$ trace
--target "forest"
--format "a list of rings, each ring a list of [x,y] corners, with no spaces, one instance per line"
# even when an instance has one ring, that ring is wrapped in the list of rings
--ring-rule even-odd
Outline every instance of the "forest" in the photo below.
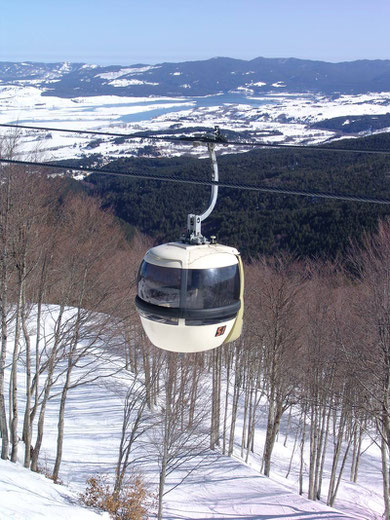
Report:
[[[379,219],[390,214],[390,206],[329,200],[307,197],[268,194],[221,188],[215,212],[204,223],[205,236],[216,235],[219,242],[234,245],[247,260],[284,251],[299,257],[334,259],[345,255],[351,240],[360,240],[363,232],[375,230]],[[318,150],[291,150],[259,149],[246,153],[219,156],[220,182],[240,182],[263,186],[377,197],[390,199],[390,164],[388,156],[326,151],[322,151]],[[187,214],[202,211],[208,204],[209,188],[166,182],[122,178],[92,174],[87,180],[93,193],[101,198],[103,208],[111,208],[118,217],[151,237],[156,243],[177,240],[184,230]],[[177,176],[187,179],[210,179],[210,165],[208,159],[191,158],[190,144],[188,156],[169,158],[126,158],[111,162],[107,168],[114,171]],[[389,150],[390,134],[380,134],[369,138],[335,142],[330,147],[369,150]]]
[[[338,131],[342,133],[354,133],[356,134],[363,131],[374,131],[389,128],[390,124],[390,113],[385,114],[371,115],[342,116],[324,120],[312,124],[312,128],[319,128]]]
[[[264,475],[272,474],[273,452],[283,419],[287,425],[283,435],[295,444],[289,467],[298,464],[298,492],[313,500],[323,500],[333,507],[342,478],[359,481],[359,466],[365,439],[370,438],[381,448],[385,519],[390,520],[389,476],[390,418],[390,226],[385,208],[270,197],[226,190],[207,230],[241,248],[246,258],[245,326],[241,339],[210,352],[181,356],[156,349],[144,337],[134,306],[136,272],[140,261],[153,239],[135,231],[130,242],[114,214],[159,240],[180,231],[185,212],[203,202],[208,189],[187,191],[181,186],[112,179],[89,179],[85,191],[75,190],[69,179],[49,176],[45,170],[2,165],[0,169],[0,318],[1,322],[0,401],[1,458],[16,462],[22,451],[25,468],[40,471],[47,405],[54,394],[59,395],[57,443],[54,462],[47,472],[54,481],[60,480],[63,447],[66,442],[66,407],[71,390],[98,378],[96,367],[112,359],[113,352],[133,381],[123,404],[123,423],[117,461],[112,470],[111,505],[126,500],[129,508],[137,506],[138,516],[118,517],[114,506],[113,518],[148,518],[148,506],[144,492],[129,494],[128,485],[139,491],[142,483],[125,479],[136,465],[137,443],[143,438],[158,464],[157,517],[162,519],[164,498],[172,486],[169,478],[179,465],[210,449],[231,456],[234,448],[246,462],[257,449]],[[227,179],[240,172],[241,180],[298,186],[313,189],[347,191],[389,196],[387,160],[381,157],[352,156],[347,163],[343,156],[314,154],[259,151],[221,159],[220,167]],[[168,160],[119,161],[118,168],[159,168],[163,174],[174,167],[186,174],[207,175],[207,163],[180,158]],[[261,416],[266,422],[266,438],[260,450],[256,441],[256,424]],[[2,157],[13,157],[13,142],[3,142]],[[336,244],[347,261],[348,270],[332,251]],[[332,457],[332,470],[325,476],[324,457]],[[20,370],[27,390],[20,396]],[[90,492],[102,489],[92,481]]]

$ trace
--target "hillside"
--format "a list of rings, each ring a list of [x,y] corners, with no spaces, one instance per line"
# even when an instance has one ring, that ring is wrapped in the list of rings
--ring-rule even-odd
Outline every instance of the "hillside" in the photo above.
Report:
[[[390,206],[328,200],[306,197],[267,194],[221,188],[216,208],[203,227],[206,235],[216,234],[221,243],[235,244],[246,258],[253,258],[260,254],[272,254],[278,251],[288,251],[300,257],[334,258],[347,252],[351,240],[359,240],[363,232],[375,230],[379,219],[390,216]],[[270,150],[262,149],[243,154],[224,155],[219,158],[220,180],[294,189],[370,196],[390,199],[390,169],[388,156],[305,150]],[[112,208],[118,217],[153,237],[157,243],[179,238],[185,225],[187,213],[201,211],[208,203],[209,189],[205,187],[140,180],[92,175],[88,179],[94,193],[103,199],[103,206]],[[177,175],[190,179],[209,179],[209,161],[184,157],[176,158],[139,159],[129,158],[113,162],[107,167],[120,172],[140,172],[144,174]],[[380,134],[366,138],[334,143],[333,147],[349,147],[353,149],[390,149],[390,134]]]
[[[347,479],[343,483],[336,509],[331,508],[320,502],[311,501],[296,493],[294,478],[287,480],[284,476],[292,448],[292,438],[286,449],[281,442],[277,443],[272,479],[267,478],[258,471],[258,457],[252,457],[250,466],[240,461],[238,442],[236,448],[236,457],[226,457],[218,451],[205,450],[202,456],[190,458],[168,477],[163,519],[167,520],[206,520],[212,519],[227,520],[233,518],[252,520],[272,519],[277,520],[331,520],[365,520],[364,505],[370,503],[370,513],[374,519],[374,511],[381,509],[380,486],[366,483],[365,471],[372,471],[380,465],[376,455],[372,461],[370,455],[363,456],[360,480],[366,484],[348,486]],[[126,391],[130,387],[134,374],[125,370],[121,360],[112,355],[112,365],[108,359],[104,367],[97,364],[96,381],[73,389],[70,393],[65,416],[66,424],[61,479],[69,488],[53,484],[41,475],[37,475],[9,462],[0,461],[0,500],[6,507],[0,506],[0,520],[32,518],[80,520],[98,518],[97,514],[83,508],[77,501],[77,494],[84,491],[86,479],[92,475],[107,474],[111,476],[115,467],[122,425],[123,408]],[[151,490],[156,489],[158,482],[158,448],[153,434],[147,432],[140,440],[132,456],[137,468],[141,471]],[[48,404],[43,448],[44,460],[48,468],[52,467],[56,445],[58,396],[54,395]],[[262,421],[257,427],[257,435],[263,439],[265,426]],[[83,372],[83,368],[76,369],[73,378],[76,382]],[[57,309],[53,307],[45,310],[53,317],[57,316]],[[20,365],[20,382],[22,391],[24,370]],[[353,504],[352,492],[361,494]],[[93,355],[83,361],[97,363]],[[188,473],[187,479],[176,488],[176,485]],[[24,483],[22,490],[18,484],[22,478]],[[240,415],[239,429],[242,425],[242,413]],[[102,378],[115,370],[115,374]],[[286,422],[281,429],[285,433]]]
[[[28,519],[33,520],[44,519],[67,520],[109,520],[109,516],[106,512],[104,515],[82,506],[78,500],[77,494],[64,486],[55,484],[43,475],[33,473],[20,465],[6,461],[0,460],[0,520],[24,520]]]
[[[371,256],[354,252],[360,278],[352,283],[349,277],[318,262],[294,262],[279,257],[245,264],[245,328],[240,339],[219,349],[185,356],[158,350],[147,341],[134,307],[137,269],[149,243],[138,234],[128,243],[111,214],[101,212],[97,199],[65,191],[63,178],[13,168],[2,168],[2,222],[9,224],[0,238],[8,255],[0,263],[9,283],[2,282],[2,320],[2,416],[10,419],[1,423],[2,458],[22,461],[34,471],[41,470],[81,491],[88,477],[107,473],[122,491],[135,470],[153,494],[158,488],[159,518],[242,518],[341,516],[324,505],[344,511],[348,518],[379,519],[383,508],[379,440],[388,416],[381,413],[387,393],[388,367],[382,353],[383,323],[388,327],[388,290],[390,226],[381,226],[381,234],[373,240]],[[370,387],[370,400],[364,389]]]
[[[360,132],[375,131],[388,128],[390,127],[390,114],[380,114],[378,115],[354,115],[337,117],[320,121],[312,124],[312,128],[319,128],[329,130],[334,130],[340,133],[351,134],[356,134]]]

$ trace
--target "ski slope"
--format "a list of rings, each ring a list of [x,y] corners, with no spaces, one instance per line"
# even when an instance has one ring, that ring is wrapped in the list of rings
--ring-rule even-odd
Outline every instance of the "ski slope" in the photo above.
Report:
[[[296,469],[292,471],[290,480],[284,478],[291,452],[289,444],[284,448],[282,438],[276,443],[270,479],[259,473],[259,455],[253,456],[249,461],[252,467],[238,460],[238,448],[234,459],[210,450],[201,458],[194,458],[168,478],[166,486],[167,493],[164,499],[164,520],[206,520],[211,519],[228,520],[302,520],[341,519],[379,520],[383,511],[379,452],[369,449],[362,457],[359,484],[353,484],[348,481],[348,470],[345,473],[336,503],[337,510],[328,507],[323,503],[311,501],[297,494]],[[106,377],[70,390],[66,411],[63,459],[60,474],[64,486],[56,485],[42,475],[32,473],[22,467],[23,447],[21,442],[19,451],[20,465],[0,460],[0,520],[17,519],[48,519],[87,520],[95,518],[108,518],[82,507],[77,501],[78,494],[84,490],[87,478],[99,474],[113,474],[121,432],[123,400],[132,377],[131,372],[117,371],[121,359],[112,355],[105,358],[105,363],[97,368]],[[151,491],[155,492],[158,485],[158,471],[155,448],[146,434],[140,440],[136,451],[137,465]],[[48,402],[41,460],[41,464],[50,472],[54,461],[56,442],[58,396]],[[24,368],[21,360],[19,378],[19,395],[23,397]],[[257,436],[260,444],[264,435],[264,424],[259,420]],[[191,475],[181,484],[175,487],[189,471]],[[255,452],[262,453],[258,447]]]

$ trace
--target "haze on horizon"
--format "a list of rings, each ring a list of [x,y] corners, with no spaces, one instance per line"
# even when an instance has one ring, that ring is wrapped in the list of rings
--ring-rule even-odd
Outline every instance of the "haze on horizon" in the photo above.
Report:
[[[386,0],[357,0],[329,1],[321,4],[306,0],[291,1],[287,0],[214,0],[210,3],[205,0],[194,2],[171,0],[164,2],[160,0],[110,0],[68,0],[64,2],[18,0],[4,3],[0,23],[0,61],[86,62],[104,65],[113,64],[122,65],[200,60],[220,56],[244,59],[251,59],[261,56],[271,58],[297,58],[336,62],[363,59],[390,59],[388,23],[390,16],[390,2]]]

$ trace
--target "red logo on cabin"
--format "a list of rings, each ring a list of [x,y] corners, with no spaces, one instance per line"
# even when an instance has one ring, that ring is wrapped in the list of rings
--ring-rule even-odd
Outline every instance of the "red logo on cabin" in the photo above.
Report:
[[[216,332],[215,337],[221,336],[225,333],[226,329],[226,325],[220,327],[218,327]]]

